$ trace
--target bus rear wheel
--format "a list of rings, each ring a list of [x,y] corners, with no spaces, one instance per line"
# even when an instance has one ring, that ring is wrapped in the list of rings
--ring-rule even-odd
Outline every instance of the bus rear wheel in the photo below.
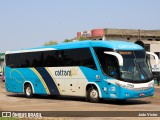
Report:
[[[90,87],[87,91],[87,99],[89,102],[98,103],[100,99],[99,96],[99,94],[97,88],[93,87]]]
[[[33,92],[32,88],[30,84],[26,84],[25,87],[25,96],[28,98],[32,98],[33,96]]]

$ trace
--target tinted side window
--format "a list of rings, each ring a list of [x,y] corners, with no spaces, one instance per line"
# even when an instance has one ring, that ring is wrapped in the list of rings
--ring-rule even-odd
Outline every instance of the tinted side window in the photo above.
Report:
[[[12,54],[6,55],[6,65],[10,67],[18,68],[31,67],[50,67],[75,66],[83,66],[88,67],[94,69],[96,69],[96,66],[89,48],[81,48],[77,49],[70,49],[62,50],[48,51],[36,52],[22,53]]]
[[[63,65],[66,66],[83,66],[88,67],[93,69],[97,69],[90,50],[89,48],[80,48],[78,49],[72,49],[64,50],[60,51],[61,55],[61,60],[63,61]]]
[[[61,50],[60,53],[60,57],[63,64],[61,65],[64,66],[76,66],[76,52],[77,54],[76,50],[72,49],[74,50],[70,49],[68,50]]]
[[[89,48],[87,49],[88,48],[84,49],[81,49],[77,50],[77,55],[76,59],[77,57],[77,62],[78,66],[85,66],[93,69],[97,69],[94,61],[90,50]]]
[[[43,55],[45,55],[41,52],[35,52],[33,53],[22,53],[12,54],[6,55],[6,65],[10,67],[17,68],[32,67],[36,67],[43,66]]]
[[[101,65],[103,65],[105,61],[104,59],[106,55],[105,56],[104,51],[114,51],[112,49],[100,47],[95,47],[94,49],[99,61]]]
[[[36,67],[43,66],[43,60],[44,54],[41,52],[35,52],[33,53],[25,53],[24,55],[26,60],[22,62],[21,63],[25,62],[23,63],[25,63],[25,66],[20,66],[23,67]]]
[[[50,51],[44,52],[43,65],[45,67],[56,67],[61,66],[62,62],[60,59],[60,55],[58,50],[54,50],[56,51]]]
[[[7,54],[5,57],[6,63],[7,66],[12,67],[13,67],[12,61],[15,61],[12,56],[12,54],[7,55],[9,54]]]

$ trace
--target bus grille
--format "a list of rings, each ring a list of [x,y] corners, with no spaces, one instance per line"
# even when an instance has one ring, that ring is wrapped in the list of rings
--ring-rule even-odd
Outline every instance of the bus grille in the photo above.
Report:
[[[153,87],[143,87],[141,88],[127,88],[127,89],[135,91],[138,91],[143,90],[143,91],[151,89]]]

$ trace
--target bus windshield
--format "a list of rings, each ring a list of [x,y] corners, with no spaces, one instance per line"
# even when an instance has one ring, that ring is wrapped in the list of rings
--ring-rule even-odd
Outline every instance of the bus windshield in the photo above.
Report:
[[[125,81],[142,82],[147,81],[152,79],[153,77],[150,67],[150,65],[146,63],[145,55],[145,51],[141,51],[143,50],[139,51],[119,51],[119,54],[121,54],[123,58],[123,64],[124,62],[123,66],[120,67],[121,79],[123,79]]]

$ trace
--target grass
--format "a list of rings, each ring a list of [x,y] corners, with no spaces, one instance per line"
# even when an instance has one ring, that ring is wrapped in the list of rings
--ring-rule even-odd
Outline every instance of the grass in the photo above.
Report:
[[[0,117],[0,120],[21,120],[19,118],[7,117]]]

